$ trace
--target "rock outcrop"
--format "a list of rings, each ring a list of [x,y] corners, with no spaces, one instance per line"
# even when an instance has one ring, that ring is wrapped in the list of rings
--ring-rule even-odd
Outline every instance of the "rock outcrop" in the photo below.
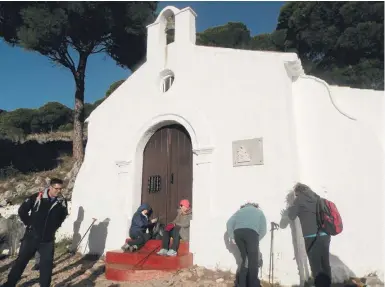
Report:
[[[67,159],[62,165],[51,171],[27,174],[21,174],[3,181],[0,181],[0,208],[9,205],[15,205],[20,203],[28,196],[34,193],[42,190],[48,186],[51,178],[56,177],[60,178],[64,180],[64,186],[63,195],[70,201],[76,177],[81,165],[81,164],[72,161],[71,159]]]

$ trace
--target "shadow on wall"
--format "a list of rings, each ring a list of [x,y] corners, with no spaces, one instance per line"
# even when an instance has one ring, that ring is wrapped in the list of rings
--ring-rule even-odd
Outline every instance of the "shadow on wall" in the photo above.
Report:
[[[298,271],[299,279],[299,286],[304,286],[305,282],[308,280],[311,275],[307,257],[306,249],[301,226],[298,218],[293,221],[288,218],[286,213],[282,212],[281,213],[280,228],[283,229],[287,228],[287,226],[290,226],[291,231],[293,248],[294,252],[294,258],[296,262]],[[294,192],[290,191],[287,195],[285,200],[286,202],[286,209],[293,204],[295,197]]]
[[[356,276],[350,268],[343,262],[342,262],[338,256],[331,254],[330,255],[330,262],[332,274],[332,283],[341,283],[350,278],[355,278]]]
[[[234,256],[238,269],[239,269],[242,262],[241,255],[239,250],[237,246],[236,245],[231,243],[227,231],[224,234],[224,242],[227,250]]]
[[[305,281],[311,276],[309,263],[308,262],[305,244],[304,240],[301,226],[298,218],[293,221],[288,218],[286,213],[282,212],[281,215],[280,228],[283,229],[290,225],[293,246],[295,259],[297,264],[298,271],[300,284],[299,286],[304,286]],[[350,278],[355,277],[355,274],[336,256],[330,253],[330,263],[332,274],[332,283],[342,283]],[[286,195],[286,202],[287,208],[293,204],[295,198],[293,190]]]
[[[228,234],[226,230],[223,237],[225,246],[227,250],[233,255],[237,265],[237,274],[239,269],[240,270],[242,262],[242,260],[240,252],[236,244],[231,243]],[[263,263],[262,254],[260,250],[259,251],[259,256],[258,265],[259,265],[258,269],[261,268],[262,268]],[[259,272],[258,275],[260,277],[262,276],[262,272]],[[237,280],[236,278],[234,284],[237,284],[236,281]],[[246,262],[246,268],[247,266],[247,260]]]
[[[89,249],[89,254],[96,255],[101,255],[104,253],[108,231],[108,227],[110,220],[111,219],[107,218],[103,220],[103,221],[96,225],[92,226],[88,239]]]
[[[226,248],[234,257],[237,265],[237,269],[236,274],[237,274],[241,267],[242,261],[241,255],[239,250],[237,246],[236,245],[231,243],[230,240],[227,230],[224,234],[224,237],[223,237]],[[237,279],[235,279],[234,284],[237,285]]]
[[[81,205],[78,209],[78,213],[76,221],[73,224],[73,234],[71,250],[75,250],[75,249],[80,242],[81,240],[80,228],[81,224],[84,219],[84,209]]]

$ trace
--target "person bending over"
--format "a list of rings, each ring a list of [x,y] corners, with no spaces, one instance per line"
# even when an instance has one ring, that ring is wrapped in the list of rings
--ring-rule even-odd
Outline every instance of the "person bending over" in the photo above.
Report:
[[[267,225],[265,216],[257,203],[246,203],[227,221],[227,232],[230,240],[235,244],[236,244],[241,254],[242,262],[237,272],[236,277],[237,287],[257,287],[261,286],[258,276],[259,243],[267,233]]]

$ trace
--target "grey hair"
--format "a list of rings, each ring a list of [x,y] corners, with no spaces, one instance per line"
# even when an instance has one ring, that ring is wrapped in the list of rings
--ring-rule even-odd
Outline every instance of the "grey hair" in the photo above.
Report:
[[[259,204],[258,203],[248,202],[246,203],[239,208],[241,209],[247,206],[254,206],[255,208],[259,208]]]
[[[295,193],[310,193],[314,192],[310,189],[310,187],[302,183],[298,182],[294,187],[294,189],[293,189]]]
[[[295,199],[295,195],[294,191],[289,191],[291,192],[287,193],[285,200],[286,204],[289,206],[291,206],[293,203]]]

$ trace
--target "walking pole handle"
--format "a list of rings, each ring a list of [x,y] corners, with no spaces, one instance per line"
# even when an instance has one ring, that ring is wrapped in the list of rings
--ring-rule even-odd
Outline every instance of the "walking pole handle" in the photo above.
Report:
[[[271,222],[271,230],[269,231],[278,230],[279,228],[279,224],[275,223],[276,222]]]

